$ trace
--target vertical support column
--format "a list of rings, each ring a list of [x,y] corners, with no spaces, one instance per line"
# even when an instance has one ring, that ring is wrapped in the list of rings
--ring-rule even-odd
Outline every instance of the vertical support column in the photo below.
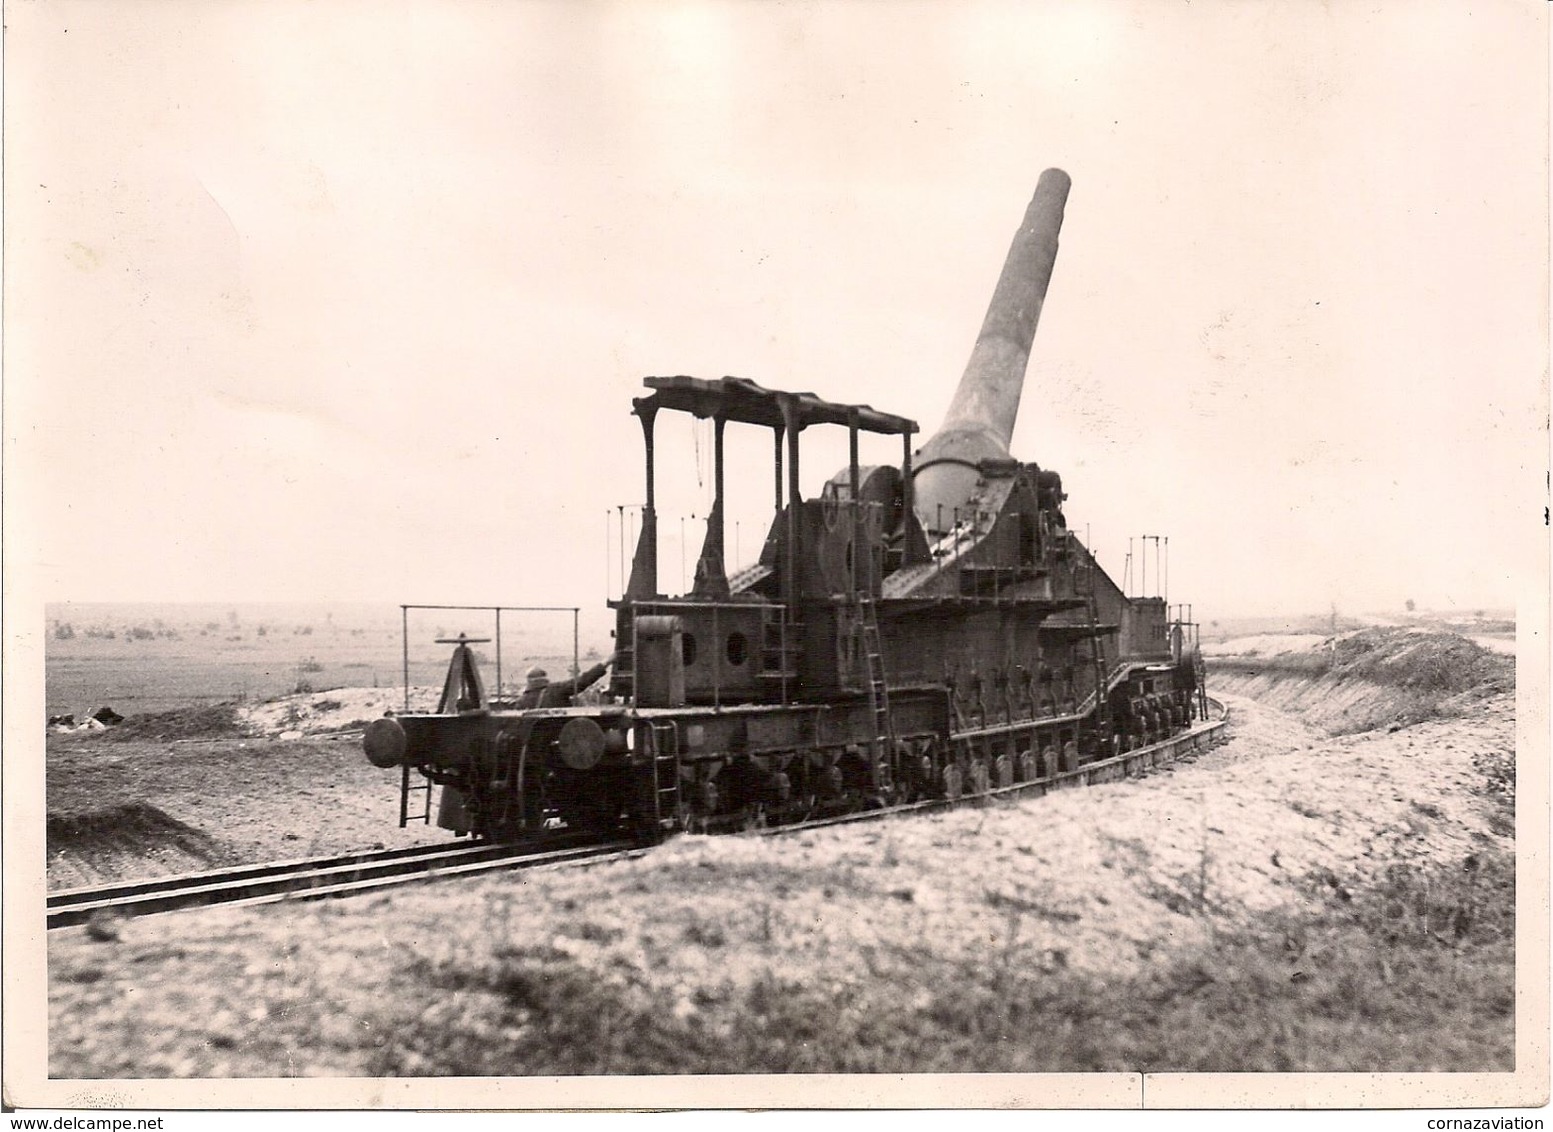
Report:
[[[655,406],[638,404],[636,411],[643,427],[645,456],[645,501],[642,516],[642,525],[633,559],[631,577],[624,594],[625,599],[643,600],[655,597],[658,591],[657,560],[657,532],[655,502],[654,463],[654,434]]]
[[[861,592],[859,581],[860,572],[865,579],[868,572],[861,569],[860,561],[868,551],[865,545],[863,520],[859,497],[860,493],[859,453],[858,448],[858,411],[854,408],[848,410],[849,454],[849,482],[851,506],[853,518],[852,529],[851,579],[852,596],[856,598]]]
[[[773,427],[774,449],[774,507],[775,513],[780,514],[783,506],[783,450],[784,428],[781,424]]]
[[[655,408],[643,408],[639,413],[644,435],[645,469],[645,513],[652,514],[655,510],[655,485],[654,434]]]
[[[799,591],[797,571],[798,567],[799,520],[798,507],[800,502],[799,473],[799,439],[800,425],[796,409],[791,398],[784,395],[779,400],[788,446],[788,469],[786,560],[784,564],[782,586],[783,599],[788,608],[788,618],[792,619],[796,614],[796,607]]]
[[[714,499],[710,522],[715,523],[715,544],[712,544],[719,564],[726,564],[724,529],[724,440],[725,418],[720,414],[714,417]],[[709,534],[709,540],[713,537]]]
[[[706,532],[694,579],[693,593],[697,598],[719,600],[730,596],[725,565],[724,536],[724,469],[723,442],[725,418],[719,414],[714,417],[714,498],[707,521]]]

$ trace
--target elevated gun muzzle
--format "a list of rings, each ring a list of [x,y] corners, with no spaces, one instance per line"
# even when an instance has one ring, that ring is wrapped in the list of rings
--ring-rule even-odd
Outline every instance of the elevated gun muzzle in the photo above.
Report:
[[[1031,347],[1057,254],[1059,233],[1071,180],[1065,172],[1056,168],[1044,171],[1012,243],[975,345],[940,430],[915,454],[914,509],[925,532],[942,534],[970,504],[983,461],[1010,461],[1009,445],[1017,417]]]

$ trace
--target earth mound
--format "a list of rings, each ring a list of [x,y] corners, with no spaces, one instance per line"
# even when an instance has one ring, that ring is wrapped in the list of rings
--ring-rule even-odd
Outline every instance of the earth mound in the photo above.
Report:
[[[1352,734],[1374,729],[1400,729],[1433,718],[1460,715],[1489,698],[1515,690],[1514,659],[1489,650],[1457,634],[1398,627],[1375,627],[1326,638],[1314,644],[1284,651],[1264,651],[1260,645],[1209,657],[1210,689],[1246,696],[1300,716],[1331,734]]]
[[[238,714],[239,723],[251,734],[260,736],[323,735],[360,729],[385,713],[406,710],[406,696],[403,688],[342,688],[288,695],[245,707]],[[420,711],[435,711],[440,689],[416,686],[409,690],[408,709]]]
[[[184,739],[203,739],[236,738],[242,734],[237,705],[233,702],[182,708],[161,712],[132,715],[100,734],[105,739],[116,742],[149,741],[168,741]]]
[[[170,872],[192,871],[229,862],[229,854],[220,841],[145,802],[131,802],[68,815],[49,814],[46,821],[46,844],[50,877],[67,873],[82,885],[124,876],[127,864],[154,858]]]

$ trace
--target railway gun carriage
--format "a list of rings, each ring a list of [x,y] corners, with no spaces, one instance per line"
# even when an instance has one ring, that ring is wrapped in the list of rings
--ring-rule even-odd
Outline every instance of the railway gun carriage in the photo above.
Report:
[[[675,830],[731,828],[1056,781],[1183,732],[1208,715],[1195,624],[1168,614],[1163,597],[1127,597],[1065,523],[1061,476],[1008,453],[1031,345],[1053,266],[1069,182],[1064,172],[1044,173],[1005,263],[983,326],[941,429],[914,451],[915,421],[871,408],[772,389],[738,378],[649,377],[634,404],[645,442],[645,504],[628,583],[615,609],[616,654],[603,704],[522,710],[488,700],[468,642],[457,642],[439,709],[374,721],[364,741],[374,765],[404,768],[401,823],[414,788],[442,787],[439,825],[490,838],[530,837],[560,826],[604,833],[624,828],[646,843]],[[673,597],[660,592],[653,428],[660,412],[679,412],[712,421],[714,497],[690,592]],[[730,575],[724,560],[724,426],[731,421],[772,430],[774,517],[757,562]],[[800,437],[819,425],[848,429],[851,458],[813,500],[800,496]],[[861,466],[857,439],[864,432],[901,437],[901,465]]]

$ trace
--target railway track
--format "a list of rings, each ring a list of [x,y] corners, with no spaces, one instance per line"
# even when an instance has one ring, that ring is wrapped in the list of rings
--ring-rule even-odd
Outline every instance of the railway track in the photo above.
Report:
[[[502,869],[568,864],[638,852],[629,843],[588,840],[580,838],[564,838],[542,848],[487,843],[439,845],[269,863],[60,891],[46,896],[48,929],[84,923],[96,914],[134,916],[203,906],[249,904],[360,893],[415,880],[467,875]]]
[[[810,829],[875,820],[896,815],[948,809],[967,801],[1014,796],[1038,797],[1054,790],[1102,783],[1140,775],[1156,767],[1167,765],[1186,755],[1208,748],[1222,739],[1229,715],[1228,708],[1222,701],[1208,697],[1218,716],[1176,736],[1037,781],[1018,783],[955,799],[932,799],[813,818],[804,821],[760,828],[750,831],[767,837]]]
[[[135,916],[203,906],[249,904],[356,894],[418,880],[468,875],[508,868],[532,868],[631,855],[645,851],[623,841],[601,843],[583,838],[562,837],[541,849],[484,842],[428,846],[260,864],[55,892],[47,896],[48,929],[81,924],[98,914]],[[1135,776],[1217,742],[1228,719],[1227,707],[1212,699],[1220,717],[1169,739],[1059,773],[1047,779],[995,788],[983,794],[952,799],[935,799],[820,817],[751,831],[768,836],[953,807],[963,801],[1017,795],[1038,796],[1052,790],[1100,783]]]

